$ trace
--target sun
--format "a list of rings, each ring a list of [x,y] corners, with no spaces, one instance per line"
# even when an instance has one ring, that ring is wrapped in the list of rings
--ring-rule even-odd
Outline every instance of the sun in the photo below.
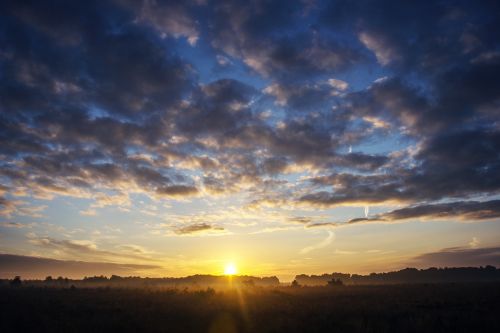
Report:
[[[237,274],[237,269],[234,263],[227,263],[224,269],[224,275],[233,275]]]

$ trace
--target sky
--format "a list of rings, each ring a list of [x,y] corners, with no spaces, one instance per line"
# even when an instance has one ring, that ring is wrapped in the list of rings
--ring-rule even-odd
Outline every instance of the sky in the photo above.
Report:
[[[292,278],[296,274],[317,274],[333,272],[370,273],[411,267],[500,265],[500,3],[496,1],[303,0],[267,1],[154,0],[6,1],[0,3],[0,263],[0,276],[8,277],[21,271],[25,277],[41,277],[52,270],[69,277],[114,273],[147,276],[183,276],[193,274],[223,274],[225,266],[232,262],[240,274]]]

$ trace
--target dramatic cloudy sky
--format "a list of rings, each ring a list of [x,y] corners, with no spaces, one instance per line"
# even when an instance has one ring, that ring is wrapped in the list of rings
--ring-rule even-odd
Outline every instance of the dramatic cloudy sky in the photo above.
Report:
[[[183,275],[197,273],[221,273],[226,262],[234,261],[241,273],[287,277],[300,273],[384,271],[408,266],[500,264],[500,6],[498,1],[301,0],[269,1],[158,1],[150,0],[38,1],[2,1],[0,8],[0,253],[45,258],[44,263],[84,261],[109,273],[114,267],[142,275]],[[3,260],[18,258],[29,268],[36,259],[5,256]]]

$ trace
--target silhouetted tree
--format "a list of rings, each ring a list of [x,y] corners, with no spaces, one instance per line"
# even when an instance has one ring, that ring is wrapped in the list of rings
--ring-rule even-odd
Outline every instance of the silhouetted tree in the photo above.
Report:
[[[490,273],[495,273],[497,270],[494,266],[488,265],[484,268],[485,272]]]
[[[333,287],[339,286],[343,286],[344,284],[341,279],[336,279],[334,278],[329,281],[328,282],[328,286],[335,286]]]
[[[254,287],[255,285],[255,284],[254,280],[250,279],[246,279],[248,280],[243,280],[242,283],[244,286],[249,287]]]
[[[10,284],[11,286],[15,286],[16,287],[21,285],[22,284],[21,277],[19,276],[14,276],[16,277],[12,280],[11,280]]]
[[[301,287],[300,286],[300,284],[296,281],[298,280],[293,280],[292,284],[290,285],[295,288]]]
[[[109,280],[113,282],[115,282],[122,281],[123,279],[123,278],[117,275],[112,275]]]

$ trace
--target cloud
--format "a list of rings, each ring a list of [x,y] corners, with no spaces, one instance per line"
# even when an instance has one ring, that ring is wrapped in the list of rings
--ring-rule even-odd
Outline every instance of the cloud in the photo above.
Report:
[[[500,265],[500,247],[474,248],[468,248],[456,247],[454,248],[448,248],[436,252],[424,253],[412,259],[408,264],[423,267],[473,267],[491,265],[496,266]]]
[[[306,217],[296,216],[298,217],[291,217],[286,220],[289,222],[303,224],[308,224],[312,222],[314,218]]]
[[[59,257],[66,258],[79,258],[87,260],[112,261],[118,261],[122,262],[127,260],[144,261],[152,261],[151,257],[143,253],[136,253],[136,251],[110,251],[100,249],[95,242],[88,240],[56,239],[51,237],[39,236],[35,234],[28,234],[29,243],[50,252]]]
[[[9,254],[0,254],[0,276],[3,278],[11,278],[18,275],[25,279],[43,279],[47,276],[53,276],[54,278],[60,276],[71,278],[80,279],[86,276],[114,275],[127,276],[131,276],[144,275],[156,269],[160,269],[161,266],[151,265],[126,264],[102,262],[69,261]]]
[[[470,243],[469,244],[470,248],[474,249],[479,247],[480,241],[477,237],[473,237]]]
[[[382,65],[387,65],[392,62],[401,58],[397,51],[382,37],[375,36],[371,33],[367,32],[362,32],[358,35],[360,40],[369,50],[373,51],[378,61]]]
[[[202,86],[196,91],[191,102],[182,111],[182,117],[176,118],[178,127],[183,131],[196,136],[207,134],[224,137],[225,134],[233,133],[238,130],[240,126],[246,125],[246,121],[252,121],[249,105],[253,96],[256,92],[253,87],[247,85],[239,81],[231,79],[221,79]]]
[[[147,0],[142,2],[142,5],[139,10],[135,7],[134,10],[139,12],[138,21],[150,24],[160,33],[162,37],[171,36],[176,38],[185,37],[192,46],[194,46],[199,38],[199,33],[197,25],[194,19],[190,14],[187,8],[173,2],[168,4],[161,2]],[[134,1],[126,3],[133,8],[138,3]]]
[[[0,226],[8,228],[24,229],[25,228],[33,228],[34,224],[35,223],[28,223],[30,224],[15,222],[0,222]]]
[[[232,64],[231,60],[227,57],[223,55],[219,54],[216,57],[216,58],[218,65],[223,67],[228,66]]]
[[[15,203],[12,202],[3,197],[0,197],[0,215],[3,216],[10,217],[12,214],[16,209]]]
[[[303,5],[298,1],[275,1],[270,3],[238,2],[226,2],[216,7],[214,18],[214,27],[212,44],[217,48],[234,57],[240,59],[251,68],[262,75],[283,78],[294,78],[312,75],[327,71],[337,70],[347,67],[361,58],[361,54],[354,48],[344,44],[332,38],[316,34],[313,29],[296,29],[297,26],[307,26],[307,19]],[[287,35],[280,34],[283,31],[290,31]]]
[[[413,219],[436,220],[447,220],[474,221],[487,220],[500,218],[500,200],[482,201],[464,201],[436,204],[427,204],[407,207],[375,215],[372,217],[364,217],[351,219],[346,222],[332,223],[310,223],[307,227],[332,226],[338,226],[355,224],[370,223],[374,222],[379,223],[388,223]],[[471,244],[479,244],[475,237]]]
[[[332,79],[328,79],[328,84],[334,88],[339,90],[340,91],[344,91],[348,89],[349,85],[348,83],[342,80],[331,78]]]
[[[368,1],[359,1],[355,3],[344,1],[329,2],[321,9],[322,22],[337,31],[350,31],[359,36],[361,42],[368,48],[374,52],[379,62],[383,65],[388,65],[398,69],[439,70],[440,66],[450,61],[455,61],[461,57],[456,54],[465,54],[478,52],[482,48],[489,48],[495,43],[492,38],[498,36],[497,32],[491,33],[486,30],[492,27],[498,15],[487,15],[491,11],[498,10],[498,4],[492,2],[477,4],[467,3],[455,4],[451,6],[447,3],[427,3],[419,1],[409,1],[403,9],[395,0],[385,0],[375,3]],[[384,7],[385,11],[376,11],[379,6]],[[447,36],[446,41],[435,36]],[[477,29],[470,29],[473,25]]]
[[[289,83],[274,83],[266,87],[263,91],[265,94],[273,96],[275,99],[275,104],[282,107],[286,107],[289,112],[296,111],[301,112],[327,110],[334,106],[336,101],[333,97],[338,95],[339,91],[343,91],[348,88],[348,83],[340,80],[331,79],[326,82],[313,84],[302,83],[298,84],[293,81]]]
[[[335,235],[333,232],[329,231],[327,231],[328,236],[325,239],[318,243],[310,246],[308,246],[300,250],[299,254],[306,254],[312,251],[326,247],[332,243],[334,239]]]
[[[29,205],[26,201],[18,200],[9,200],[0,196],[0,215],[6,218],[10,218],[13,216],[26,216],[34,218],[39,218],[43,217],[42,212],[48,207],[45,205]]]
[[[24,5],[12,2],[6,3],[5,12],[9,19],[4,28],[7,35],[20,38],[7,38],[2,42],[9,53],[1,56],[2,67],[8,68],[0,90],[2,115],[0,136],[2,160],[2,176],[10,185],[9,194],[26,193],[38,198],[49,199],[63,195],[84,198],[95,197],[96,202],[90,208],[94,209],[110,205],[123,206],[131,203],[100,192],[116,191],[121,199],[121,190],[141,192],[154,197],[159,187],[176,196],[193,194],[193,189],[184,188],[189,182],[180,178],[176,172],[167,170],[167,166],[134,159],[126,153],[133,146],[146,149],[155,154],[168,131],[165,125],[166,110],[180,102],[187,88],[191,87],[191,68],[175,55],[164,51],[160,44],[162,40],[133,21],[139,14],[123,10],[136,10],[125,3],[123,8],[112,2],[90,2],[84,4],[57,4],[57,11],[48,4],[40,6],[36,2]],[[3,215],[20,215],[11,202],[2,204]],[[114,19],[120,27],[120,33],[108,33]],[[32,49],[29,40],[45,47]],[[92,30],[87,25],[87,19],[93,22]],[[190,39],[196,37],[191,33],[186,33]],[[108,13],[101,17],[99,10]],[[176,24],[168,26],[175,30]],[[171,34],[184,33],[180,30]]]
[[[225,230],[224,228],[215,226],[205,223],[195,223],[197,224],[193,224],[179,227],[174,230],[175,234],[180,235],[186,235],[202,233],[213,232],[221,232]]]
[[[157,194],[162,195],[174,197],[178,197],[193,195],[197,194],[198,192],[197,188],[193,186],[178,185],[174,185],[172,186],[162,187],[157,189]]]
[[[485,130],[467,130],[445,132],[429,138],[420,145],[418,153],[412,156],[413,161],[408,161],[409,165],[403,161],[398,161],[391,171],[383,174],[357,175],[346,173],[333,174],[328,177],[318,177],[312,179],[313,184],[336,185],[335,192],[324,191],[314,192],[302,196],[299,201],[317,205],[331,206],[352,203],[378,203],[432,201],[445,198],[464,197],[476,194],[495,194],[500,184],[500,179],[497,174],[499,166],[498,161],[498,156],[494,151],[500,143],[500,132]]]
[[[479,220],[499,218],[500,216],[500,200],[494,200],[485,202],[473,201],[463,201],[439,204],[419,205],[419,206],[403,208],[379,215],[378,218],[392,220],[398,220],[416,218],[431,218],[444,219],[457,218],[461,220]]]
[[[377,214],[370,217],[367,216],[365,206],[365,217],[355,218],[349,220],[345,222],[320,222],[309,219],[298,219],[303,222],[307,228],[322,227],[335,227],[355,224],[378,223],[389,223],[415,219],[434,220],[480,221],[500,218],[500,200],[482,201],[463,201],[435,204],[427,204],[414,206],[410,206],[383,213]],[[475,236],[470,244],[478,245],[479,241]]]

